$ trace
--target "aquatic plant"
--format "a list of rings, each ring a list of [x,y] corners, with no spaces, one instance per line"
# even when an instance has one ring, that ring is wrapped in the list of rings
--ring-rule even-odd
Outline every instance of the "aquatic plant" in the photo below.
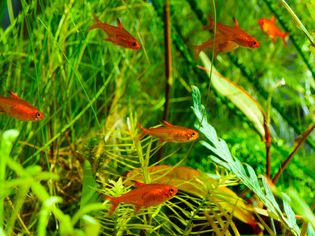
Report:
[[[312,43],[314,14],[314,4],[309,1],[304,4],[292,2],[278,4],[268,0],[243,3],[239,1],[167,1],[143,1],[139,0],[123,1],[111,0],[69,1],[20,1],[21,8],[15,11],[15,0],[0,1],[0,71],[0,96],[8,96],[7,91],[14,92],[43,112],[45,118],[38,123],[22,122],[0,113],[0,235],[52,235],[140,235],[231,235],[263,233],[271,234],[284,233],[314,235],[314,186],[315,180],[313,160],[314,150],[314,60]],[[253,51],[242,48],[227,54],[219,54],[215,59],[211,50],[196,60],[191,47],[208,39],[216,33],[201,30],[208,22],[207,17],[212,16],[215,21],[231,25],[233,15],[239,20],[241,27],[259,39],[260,48]],[[175,197],[159,205],[135,211],[133,205],[121,203],[112,216],[108,214],[111,204],[106,197],[121,195],[135,189],[134,182],[174,184],[179,190]],[[160,142],[153,137],[140,138],[139,122],[146,128],[161,123],[162,112],[169,123],[201,130],[199,141],[181,144]],[[104,40],[104,32],[88,29],[95,23],[93,13],[103,22],[117,26],[117,17],[140,43],[142,49],[137,51],[125,49]],[[257,23],[259,17],[269,17],[276,16],[281,28],[291,34],[287,47],[277,43],[273,44],[262,34]],[[164,29],[167,34],[167,51],[164,42]],[[287,85],[278,87],[278,82],[284,80]],[[165,68],[171,66],[169,73],[165,76]],[[206,67],[206,71],[199,69],[197,65]],[[303,33],[295,26],[302,27]],[[172,85],[166,90],[165,85]]]

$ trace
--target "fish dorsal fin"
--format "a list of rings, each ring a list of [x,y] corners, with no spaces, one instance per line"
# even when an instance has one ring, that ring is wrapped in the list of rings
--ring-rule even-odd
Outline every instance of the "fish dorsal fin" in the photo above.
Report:
[[[10,95],[11,98],[19,100],[19,103],[23,104],[29,107],[34,108],[31,104],[21,98],[15,93],[11,91],[9,91]]]
[[[140,182],[136,181],[135,181],[135,186],[136,188],[145,186],[147,184],[143,183]]]
[[[272,23],[275,23],[276,19],[275,20],[275,16],[272,16],[270,20],[271,20]]]
[[[11,91],[9,91],[10,95],[11,98],[23,100],[19,97],[17,97],[19,96],[15,93]]]
[[[117,19],[117,23],[119,28],[123,28],[123,25],[119,19],[118,17]]]
[[[239,28],[239,24],[237,19],[234,17],[233,18],[234,26],[237,28]]]
[[[169,126],[175,126],[171,124],[170,123],[164,120],[162,121],[164,125]]]

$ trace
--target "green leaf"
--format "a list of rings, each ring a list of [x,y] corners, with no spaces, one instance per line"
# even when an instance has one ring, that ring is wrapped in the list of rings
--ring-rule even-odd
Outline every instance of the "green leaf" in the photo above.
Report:
[[[296,24],[298,28],[300,28],[304,33],[305,34],[312,45],[314,48],[315,46],[315,42],[313,38],[304,25],[297,16],[291,8],[287,3],[285,0],[281,0],[281,2],[282,4],[289,13]]]
[[[299,214],[305,219],[312,225],[313,229],[315,229],[315,216],[311,209],[310,208],[305,202],[294,189],[291,188],[287,190],[288,197],[289,196],[292,203],[293,207],[298,214]]]
[[[99,234],[100,230],[101,226],[100,226],[99,222],[92,217],[88,215],[84,215],[82,218],[84,223],[85,233],[85,235],[94,236],[100,235]]]
[[[221,165],[226,168],[232,171],[240,181],[256,194],[257,196],[266,207],[271,217],[282,222],[293,234],[298,235],[300,234],[300,230],[296,223],[284,216],[265,178],[262,176],[262,185],[265,191],[265,193],[261,190],[262,188],[259,184],[257,175],[254,171],[250,166],[246,164],[248,173],[245,170],[242,164],[237,158],[232,156],[224,140],[218,138],[216,133],[213,127],[208,123],[205,109],[200,100],[200,93],[198,87],[193,87],[193,110],[197,118],[201,125],[199,129],[202,134],[205,135],[210,142],[202,141],[201,144],[210,150],[217,155],[216,157],[210,156],[210,157],[216,164]],[[290,206],[286,205],[288,213]]]
[[[83,177],[82,190],[82,194],[80,204],[80,208],[82,208],[88,204],[97,202],[98,196],[97,191],[96,193],[97,186],[96,179],[95,181],[95,176],[92,171],[92,168],[89,162],[88,161],[84,161]]]
[[[19,134],[19,131],[12,129],[10,130],[4,131],[0,137],[0,155],[1,159],[0,164],[0,189],[3,191],[5,188],[6,172],[7,166],[7,162],[10,157],[10,153],[14,143]],[[4,197],[0,195],[0,230],[3,226],[4,220]]]
[[[241,110],[252,123],[255,128],[261,137],[265,137],[264,122],[264,117],[265,117],[263,109],[255,99],[242,88],[236,84],[221,75],[215,68],[208,57],[205,53],[201,52],[200,57],[204,65],[207,70],[212,70],[212,73],[207,75],[211,78],[211,83],[216,91],[223,96],[229,99],[237,108]]]

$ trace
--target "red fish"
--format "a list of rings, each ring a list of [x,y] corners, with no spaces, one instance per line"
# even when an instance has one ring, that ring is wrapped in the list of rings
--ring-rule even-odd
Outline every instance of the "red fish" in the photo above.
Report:
[[[200,45],[193,45],[194,53],[195,51],[195,56],[196,58],[199,56],[200,52],[208,48],[211,49],[215,48],[214,49],[214,56],[216,57],[218,53],[223,53],[230,52],[239,47],[240,46],[236,43],[232,41],[223,41],[225,40],[221,38],[221,39],[217,37],[215,40],[213,39],[206,41]]]
[[[132,190],[127,193],[122,195],[119,197],[107,197],[107,201],[108,200],[112,202],[112,206],[109,213],[110,215],[113,213],[120,203],[124,203],[131,204],[135,205],[135,211],[138,212],[142,207],[147,208],[153,206],[158,205],[168,200],[174,196],[178,192],[177,188],[169,185],[163,184],[146,184],[138,182],[135,182],[136,188]]]
[[[118,18],[117,17],[117,22],[118,26],[113,26],[106,23],[102,23],[94,14],[95,21],[96,19],[96,24],[92,25],[89,29],[89,30],[96,29],[98,28],[103,30],[108,36],[109,37],[104,40],[109,41],[122,47],[131,49],[136,50],[140,49],[141,47],[138,41],[126,30],[124,28],[122,24]]]
[[[259,24],[262,31],[270,37],[273,43],[277,42],[276,41],[276,37],[280,37],[286,47],[287,44],[285,40],[285,37],[289,35],[287,34],[289,33],[283,32],[276,26],[275,22],[275,18],[273,15],[270,20],[265,18],[262,18],[258,20],[258,24]]]
[[[239,46],[253,48],[257,48],[260,46],[258,40],[239,27],[239,24],[236,18],[233,18],[234,23],[233,27],[217,23],[217,35],[215,36],[219,37],[221,36],[225,38],[225,41],[232,41],[238,44]],[[211,19],[209,19],[210,25],[204,28],[207,29],[212,29],[214,26],[214,21]]]
[[[225,25],[218,23],[216,26],[217,32],[216,30],[215,39],[211,39],[207,41],[200,45],[193,46],[197,57],[202,49],[203,50],[207,48],[211,48],[215,47],[215,54],[222,52],[228,52],[233,50],[239,47],[239,46],[243,47],[252,48],[259,48],[259,42],[252,36],[239,27],[237,19],[233,17],[234,23],[233,27]],[[203,28],[209,30],[214,28],[214,21],[211,19],[209,19],[210,25]]]
[[[0,96],[0,113],[4,113],[10,116],[23,121],[39,121],[43,119],[44,117],[43,113],[42,113],[36,108],[24,100],[19,97],[14,93],[12,92],[8,92],[10,93],[10,97],[6,97]]]
[[[160,139],[160,141],[164,142],[189,142],[195,140],[199,137],[199,133],[195,130],[180,126],[176,126],[171,124],[166,121],[163,121],[164,125],[160,127],[147,129],[142,127],[139,124],[139,126],[143,133],[143,136],[148,135],[154,136]]]

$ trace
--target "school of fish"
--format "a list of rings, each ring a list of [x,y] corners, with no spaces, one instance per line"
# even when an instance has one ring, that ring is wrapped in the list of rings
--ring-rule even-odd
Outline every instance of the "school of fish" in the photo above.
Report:
[[[211,38],[199,45],[193,45],[196,59],[199,56],[200,52],[206,49],[210,49],[214,50],[215,57],[220,53],[230,52],[239,47],[252,48],[259,48],[260,44],[257,39],[248,33],[244,30],[240,28],[239,24],[236,18],[233,18],[234,26],[230,26],[218,23],[217,24],[209,17],[209,25],[204,27],[204,30],[212,30],[216,27],[216,32],[213,38]],[[265,19],[266,18],[259,19],[258,23],[260,26],[262,31],[266,34],[275,42],[275,37],[279,36],[283,40],[285,47],[286,45],[285,37],[289,34],[280,31],[280,29],[276,26],[274,17],[272,17],[271,20]]]
[[[240,28],[239,24],[236,18],[233,18],[234,26],[230,26],[218,23],[215,26],[215,22],[209,17],[209,25],[204,27],[204,30],[212,30],[216,27],[216,32],[213,38],[206,41],[199,45],[194,45],[195,57],[199,56],[200,52],[206,49],[214,49],[215,58],[220,53],[230,52],[240,47],[251,48],[259,48],[260,44],[255,38],[244,30]],[[29,103],[20,98],[12,92],[10,92],[11,96],[7,97],[0,96],[0,114],[5,114],[22,121],[41,121],[44,117],[43,113]],[[103,30],[108,36],[105,40],[121,47],[136,50],[141,49],[141,45],[124,27],[120,20],[117,18],[117,26],[109,25],[111,24],[101,22],[95,14],[93,16],[96,22],[96,23],[90,26],[89,30],[98,29]],[[172,142],[187,142],[192,141],[198,138],[198,132],[193,130],[187,129],[183,127],[172,125],[164,121],[165,126],[157,128],[146,129],[142,128],[143,134],[147,136],[147,134],[158,137],[161,141]],[[263,18],[259,19],[258,23],[263,33],[268,35],[274,44],[277,36],[281,38],[286,47],[287,44],[285,39],[289,34],[281,31],[275,22],[275,18],[274,15],[271,19]]]
[[[257,39],[240,27],[236,18],[233,19],[235,26],[230,26],[219,23],[216,24],[210,17],[209,25],[204,27],[204,30],[212,30],[216,28],[215,36],[199,45],[193,46],[196,58],[204,49],[213,49],[215,54],[224,53],[232,51],[239,47],[252,48],[259,48],[260,45]],[[114,197],[108,196],[106,199],[113,203],[109,213],[113,214],[120,203],[133,204],[137,213],[143,207],[145,208],[161,204],[175,196],[178,190],[173,186],[162,184],[147,184],[136,182],[135,189],[119,197]],[[44,119],[43,113],[26,101],[19,97],[14,93],[10,91],[10,96],[6,97],[0,96],[0,114],[4,114],[22,121],[40,121]],[[147,129],[139,125],[139,127],[142,132],[141,138],[148,135],[158,138],[162,142],[168,142],[183,143],[195,141],[199,138],[199,133],[195,130],[185,127],[174,125],[164,120],[162,126]],[[96,23],[90,26],[89,30],[100,29],[106,33],[107,37],[105,40],[124,48],[135,50],[141,49],[141,45],[124,27],[120,20],[117,17],[117,27],[101,21],[96,15],[93,15]],[[276,26],[274,16],[270,19],[262,18],[257,21],[263,33],[268,35],[275,44],[276,37],[280,37],[286,47],[285,37],[289,34],[282,31]]]

